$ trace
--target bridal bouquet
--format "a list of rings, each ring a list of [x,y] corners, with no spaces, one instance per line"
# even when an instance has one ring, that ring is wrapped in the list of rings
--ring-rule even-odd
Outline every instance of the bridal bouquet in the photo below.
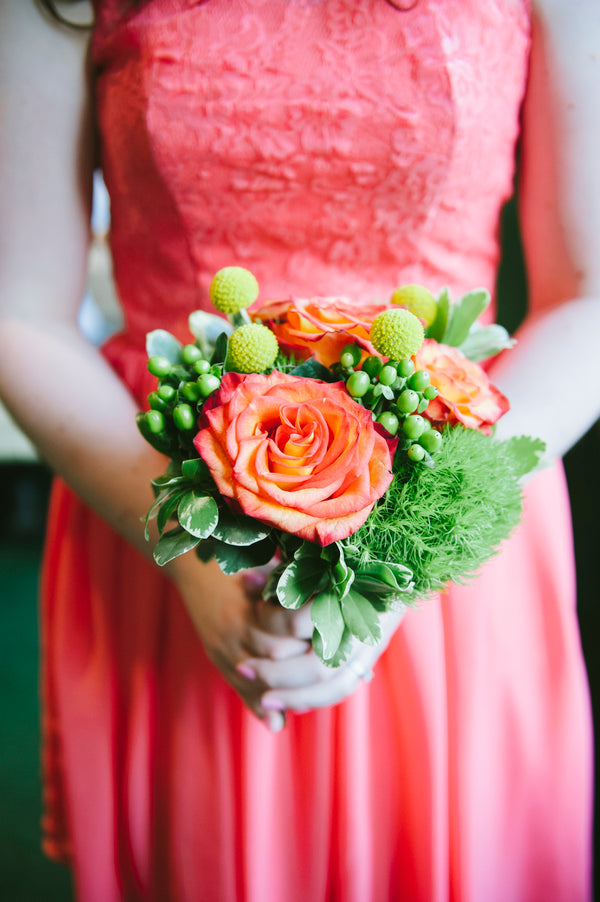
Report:
[[[343,298],[276,301],[260,305],[255,277],[239,266],[218,271],[209,290],[214,306],[228,319],[198,311],[190,316],[191,343],[184,345],[163,329],[147,335],[148,369],[159,381],[148,398],[150,410],[137,416],[143,438],[170,459],[165,473],[153,481],[155,500],[145,521],[156,518],[160,537],[153,554],[159,566],[192,549],[204,562],[214,557],[226,575],[274,562],[264,596],[293,610],[310,601],[314,649],[324,662],[335,667],[347,659],[355,639],[375,645],[381,638],[380,613],[421,600],[450,582],[463,583],[493,554],[519,521],[521,509],[520,477],[537,466],[544,443],[524,436],[503,442],[493,438],[493,425],[508,408],[508,400],[492,385],[480,363],[513,343],[501,326],[479,326],[477,319],[490,301],[486,290],[474,290],[453,303],[445,290],[436,298],[422,286],[410,285],[396,290],[388,303],[354,304]]]

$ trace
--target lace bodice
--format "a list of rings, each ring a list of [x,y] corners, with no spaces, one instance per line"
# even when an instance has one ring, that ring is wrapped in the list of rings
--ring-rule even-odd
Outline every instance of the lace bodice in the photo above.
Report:
[[[511,190],[514,145],[527,62],[529,19],[524,0],[422,0],[405,12],[382,0],[154,0],[133,10],[120,0],[100,0],[93,49],[98,75],[98,106],[105,178],[111,195],[115,273],[129,329],[135,336],[161,324],[183,329],[189,311],[207,304],[209,278],[221,266],[236,263],[251,268],[259,279],[262,298],[341,294],[356,298],[387,297],[400,282],[419,280],[436,290],[446,283],[455,291],[480,284],[492,287],[497,256],[497,225],[500,206]]]

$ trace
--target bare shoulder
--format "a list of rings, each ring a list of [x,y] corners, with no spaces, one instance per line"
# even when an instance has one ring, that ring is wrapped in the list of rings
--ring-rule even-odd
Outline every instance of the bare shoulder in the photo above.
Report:
[[[79,297],[84,277],[87,246],[93,153],[92,89],[88,54],[90,30],[76,29],[62,25],[45,12],[36,0],[0,0],[0,116],[2,120],[0,141],[0,311],[12,295],[20,295],[23,308],[27,298],[52,295],[58,306],[62,297]],[[90,11],[88,4],[63,4],[60,10],[84,20]]]
[[[534,0],[530,77],[524,111],[523,170],[523,217],[526,244],[530,249],[530,271],[539,269],[540,277],[533,279],[534,289],[550,300],[576,292],[592,294],[600,293],[600,258],[597,252],[597,236],[600,232],[600,168],[597,163],[600,137],[600,2],[596,0]]]

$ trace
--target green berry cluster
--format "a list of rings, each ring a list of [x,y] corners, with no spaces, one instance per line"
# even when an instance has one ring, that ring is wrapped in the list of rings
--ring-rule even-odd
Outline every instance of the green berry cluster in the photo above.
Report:
[[[166,357],[158,355],[150,357],[147,366],[149,372],[158,379],[158,387],[147,396],[150,410],[140,416],[139,426],[147,440],[164,453],[174,457],[181,451],[187,452],[192,446],[193,438],[197,430],[198,414],[205,400],[220,386],[222,366],[210,363],[195,344],[188,344],[181,349],[181,361],[174,365]]]
[[[346,385],[346,389],[353,399],[371,411],[374,420],[382,426],[390,435],[399,437],[401,449],[405,450],[410,461],[433,465],[432,456],[442,447],[442,436],[422,414],[438,393],[436,387],[430,384],[430,377],[427,370],[417,370],[412,359],[408,357],[398,360],[390,359],[386,361],[375,355],[368,356],[361,364],[362,350],[357,344],[350,344],[343,347],[337,368]]]

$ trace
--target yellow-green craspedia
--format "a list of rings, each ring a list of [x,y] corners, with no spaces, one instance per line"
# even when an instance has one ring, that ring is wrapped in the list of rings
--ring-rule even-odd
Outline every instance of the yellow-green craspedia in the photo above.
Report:
[[[391,302],[407,309],[424,322],[426,327],[430,326],[434,321],[437,313],[437,302],[429,290],[422,286],[417,284],[407,284],[396,289],[392,295]]]
[[[242,267],[234,266],[229,266],[221,269],[216,273],[211,283],[209,291],[210,298],[216,309],[227,315],[236,313],[252,304],[257,299],[259,292],[258,283],[254,275],[248,270]]]
[[[242,374],[259,373],[273,366],[279,350],[278,342],[274,335],[267,327],[257,323],[250,323],[241,326],[232,333],[229,339],[227,359],[227,367]]]
[[[420,348],[424,340],[424,329],[419,319],[407,309],[402,308],[395,310],[386,310],[376,316],[370,330],[370,339],[376,350],[383,356],[400,360],[404,358],[412,357]]]

